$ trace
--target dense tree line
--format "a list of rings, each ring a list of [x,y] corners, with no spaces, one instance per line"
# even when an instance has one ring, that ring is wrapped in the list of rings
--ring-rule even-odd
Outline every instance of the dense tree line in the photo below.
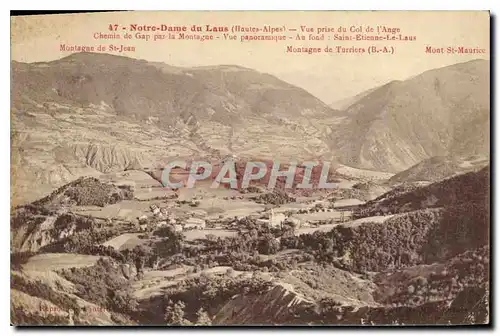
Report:
[[[317,261],[332,263],[338,267],[359,272],[384,270],[388,268],[394,268],[415,265],[423,262],[423,249],[430,241],[429,233],[432,228],[440,224],[440,210],[429,209],[409,213],[392,218],[383,223],[364,223],[358,226],[350,227],[339,226],[335,227],[329,232],[316,231],[310,234],[305,234],[298,236],[290,236],[282,240],[281,244],[288,248],[296,248],[304,250],[312,254]]]
[[[11,289],[15,289],[25,293],[32,296],[44,299],[51,302],[55,305],[63,309],[68,311],[72,308],[75,313],[76,317],[80,311],[80,308],[78,304],[76,299],[67,294],[56,291],[46,284],[39,280],[29,280],[20,275],[11,272]]]
[[[53,225],[53,234],[58,237],[64,231],[74,228],[73,232],[76,232],[86,230],[91,230],[96,226],[96,222],[93,218],[89,217],[82,216],[76,215],[72,213],[66,213],[57,217],[57,218]]]
[[[16,326],[61,326],[68,325],[68,318],[62,316],[51,314],[40,315],[39,313],[27,311],[26,309],[19,307],[11,307],[10,312],[11,319],[11,323]]]
[[[383,303],[395,306],[404,306],[419,305],[428,302],[447,300],[454,300],[465,290],[473,288],[479,288],[484,290],[488,290],[489,284],[489,248],[486,246],[478,249],[471,250],[456,256],[448,261],[440,272],[431,271],[427,276],[420,276],[411,278],[398,284],[393,295],[389,296],[383,300]]]
[[[123,276],[121,268],[111,260],[102,258],[92,267],[65,269],[58,271],[60,275],[76,285],[77,291],[77,295],[88,301],[112,311],[128,314],[132,313],[136,310],[137,302],[133,296],[127,289],[128,282]]]
[[[425,250],[425,259],[426,263],[431,263],[437,260],[442,260],[446,258],[452,257],[467,250],[473,250],[489,244],[490,238],[490,221],[489,204],[479,203],[462,203],[464,204],[450,206],[444,209],[442,217],[438,226],[434,226],[429,234],[430,238],[428,244]]]
[[[478,172],[472,172],[460,175],[438,182],[426,186],[418,187],[414,185],[404,184],[384,194],[360,207],[355,213],[355,217],[359,218],[391,213],[399,213],[428,208],[447,207],[457,207],[471,204],[482,209],[488,209],[489,205],[490,184],[489,165]]]
[[[48,215],[54,214],[49,210],[45,209],[44,207],[31,205],[19,207],[15,209],[11,215],[11,219],[10,223],[11,231],[15,231],[24,226],[26,227],[28,232],[32,232],[36,230],[45,220]]]
[[[59,206],[62,204],[72,204],[82,206],[103,206],[116,203],[122,200],[133,199],[134,196],[131,187],[127,186],[123,186],[117,187],[111,184],[101,182],[99,179],[92,177],[82,177],[57,189],[47,196],[33,203],[35,205],[50,207],[53,206]]]
[[[257,203],[268,204],[276,205],[275,206],[297,201],[294,197],[289,196],[284,190],[279,189],[275,189],[273,192],[269,193],[261,194],[255,197],[251,198],[253,200]]]
[[[120,233],[116,228],[108,228],[100,229],[92,227],[75,233],[67,237],[45,246],[41,248],[41,252],[62,253],[71,253],[94,254],[85,251],[92,251],[95,247],[117,235]]]

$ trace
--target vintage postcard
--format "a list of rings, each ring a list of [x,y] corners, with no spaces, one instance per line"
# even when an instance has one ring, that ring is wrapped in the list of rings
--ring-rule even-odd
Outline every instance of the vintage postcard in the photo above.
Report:
[[[486,11],[136,11],[18,16],[11,16],[11,324],[16,326],[63,325],[128,326],[226,326],[259,325],[275,326],[488,325],[490,308],[490,13]]]

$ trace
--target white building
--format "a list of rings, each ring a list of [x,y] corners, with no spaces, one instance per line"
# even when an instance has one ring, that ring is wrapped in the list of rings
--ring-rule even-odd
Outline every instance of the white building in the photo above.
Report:
[[[269,222],[270,227],[281,227],[286,218],[286,216],[282,213],[277,213],[277,215],[274,211],[274,209],[271,209],[270,217]]]
[[[269,219],[257,218],[256,221],[257,224],[266,225],[272,227],[278,228],[282,226],[286,219],[286,217],[283,213],[279,213],[275,214],[273,209],[271,209],[269,215]]]
[[[267,219],[262,219],[258,218],[260,219],[256,219],[256,223],[262,225],[269,225],[269,220]]]
[[[155,204],[154,204],[150,206],[150,208],[153,213],[154,214],[156,215],[160,213],[160,208]]]

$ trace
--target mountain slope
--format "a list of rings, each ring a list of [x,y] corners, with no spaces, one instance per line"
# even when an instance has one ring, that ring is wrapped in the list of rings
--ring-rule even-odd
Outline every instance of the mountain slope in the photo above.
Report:
[[[357,94],[354,96],[348,97],[334,102],[329,104],[329,106],[335,109],[340,110],[344,110],[348,109],[351,105],[357,102],[366,96],[379,88],[380,87],[374,87]]]
[[[272,113],[276,117],[282,112],[286,113],[284,117],[327,113],[329,108],[304,90],[286,83],[273,76],[238,66],[226,66],[187,68],[179,68],[122,57],[103,54],[77,53],[56,61],[45,63],[25,64],[13,63],[13,95],[16,96],[29,90],[30,95],[54,98],[85,104],[106,104],[113,107],[118,115],[133,115],[144,119],[158,117],[161,124],[170,124],[175,121],[173,117],[181,117],[187,123],[194,124],[198,121],[216,121],[230,125],[249,116],[265,116]]]
[[[479,207],[484,210],[474,215],[489,220],[490,180],[489,165],[476,172],[471,172],[459,175],[437,182],[425,186],[408,188],[410,190],[405,190],[404,186],[392,190],[367,203],[360,207],[362,217],[374,215],[379,212],[386,213],[399,213],[428,208],[448,207],[449,206],[465,207],[472,205]]]
[[[78,53],[52,62],[26,64],[12,61],[12,112],[13,174],[18,177],[13,179],[14,203],[31,201],[45,195],[53,189],[82,176],[122,170],[132,167],[152,167],[159,163],[180,157],[221,157],[230,153],[240,156],[304,160],[323,156],[330,157],[330,150],[325,140],[328,127],[317,122],[331,114],[333,110],[304,90],[284,82],[273,76],[238,66],[225,65],[209,67],[179,68],[163,64],[104,54]]]
[[[342,163],[362,168],[394,172],[404,170],[425,159],[435,156],[465,156],[474,155],[487,156],[489,152],[489,114],[490,110],[489,87],[489,62],[484,60],[475,60],[428,71],[405,81],[395,81],[387,84],[364,96],[344,111],[345,120],[333,128],[330,139]]]
[[[411,167],[410,168],[395,175],[387,181],[391,184],[398,183],[424,181],[429,181],[433,182],[459,174],[462,174],[471,171],[479,170],[488,164],[490,160],[474,159],[469,160],[450,157],[433,157],[423,161]]]

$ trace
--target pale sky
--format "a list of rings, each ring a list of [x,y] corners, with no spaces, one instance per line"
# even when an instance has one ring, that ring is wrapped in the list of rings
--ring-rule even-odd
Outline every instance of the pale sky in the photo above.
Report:
[[[488,12],[421,12],[339,11],[279,12],[275,11],[257,12],[154,12],[141,11],[133,12],[50,15],[12,18],[11,53],[13,60],[24,62],[52,61],[71,54],[60,50],[60,44],[95,46],[99,44],[129,45],[135,47],[137,51],[117,54],[150,61],[161,62],[176,66],[189,66],[233,64],[272,74],[301,87],[328,103],[355,95],[362,91],[396,79],[406,79],[427,70],[479,58],[489,59],[490,45],[490,21]],[[363,27],[384,25],[393,28],[399,28],[402,35],[416,36],[416,41],[375,42],[369,41],[248,41],[244,42],[219,39],[205,42],[172,40],[155,41],[132,40],[95,40],[93,34],[100,32],[108,34],[110,23],[127,26],[131,24],[148,25],[192,25],[231,26],[235,25],[259,27],[266,25],[286,28],[286,36],[296,36],[288,28],[300,29],[300,25],[316,28]],[[286,53],[287,45],[313,47],[336,46],[366,48],[374,44],[380,46],[394,46],[395,54],[312,54]],[[451,47],[486,48],[486,54],[425,54],[426,46],[441,48]]]

